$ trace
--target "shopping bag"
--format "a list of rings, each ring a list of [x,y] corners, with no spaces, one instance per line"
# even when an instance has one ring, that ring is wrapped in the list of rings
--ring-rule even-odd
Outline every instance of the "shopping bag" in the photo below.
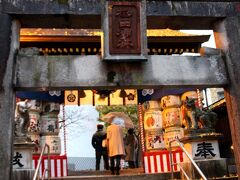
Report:
[[[107,147],[107,140],[105,138],[102,142],[102,147]]]

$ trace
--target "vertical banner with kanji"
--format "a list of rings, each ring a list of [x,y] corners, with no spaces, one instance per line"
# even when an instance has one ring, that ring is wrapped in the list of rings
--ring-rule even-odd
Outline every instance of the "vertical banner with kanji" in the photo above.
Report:
[[[109,2],[108,8],[109,12],[108,16],[109,18],[109,53],[112,54],[140,54],[141,52],[141,45],[140,40],[141,42],[140,29],[140,2]]]

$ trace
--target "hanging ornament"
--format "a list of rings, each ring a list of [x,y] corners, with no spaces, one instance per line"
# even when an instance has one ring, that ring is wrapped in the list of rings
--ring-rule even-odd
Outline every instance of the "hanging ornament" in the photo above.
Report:
[[[54,96],[60,96],[61,95],[61,91],[53,90],[54,91],[49,91],[49,95]]]
[[[67,100],[70,102],[74,102],[76,100],[76,96],[75,95],[71,93],[71,95],[70,93],[67,97]]]
[[[152,95],[154,93],[154,89],[143,89],[142,92],[143,97],[144,96],[148,95]]]
[[[127,95],[129,101],[130,101],[134,100],[134,96],[135,98],[134,94],[130,93]]]
[[[122,89],[120,92],[119,97],[124,98],[128,95],[127,94],[126,91]]]
[[[64,101],[65,105],[78,105],[78,90],[69,90],[71,91],[67,90],[63,93],[65,93],[64,96]]]
[[[86,92],[85,94],[84,90],[79,90],[79,98],[82,98],[86,97]]]

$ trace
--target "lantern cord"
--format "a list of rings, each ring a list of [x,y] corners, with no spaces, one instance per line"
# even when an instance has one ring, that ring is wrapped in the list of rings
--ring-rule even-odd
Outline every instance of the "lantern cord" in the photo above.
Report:
[[[202,108],[202,103],[200,91],[201,90],[197,89],[197,96],[198,106],[201,110]]]
[[[143,121],[143,113],[142,106],[139,102],[138,107],[138,114],[139,122],[140,132],[140,136],[141,144],[142,152],[145,152],[144,134]]]
[[[143,119],[143,113],[142,104],[139,103],[138,106],[138,116],[139,120],[140,134],[140,139],[142,152],[145,152],[144,134]],[[144,165],[144,161],[143,160],[144,158],[142,157],[142,165]]]
[[[65,105],[63,105],[63,126],[64,140],[64,154],[67,155],[66,141],[66,131],[65,118]]]

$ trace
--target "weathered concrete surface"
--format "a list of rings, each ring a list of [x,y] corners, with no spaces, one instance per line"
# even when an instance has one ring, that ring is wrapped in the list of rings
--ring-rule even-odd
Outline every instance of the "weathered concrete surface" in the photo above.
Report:
[[[234,150],[235,159],[237,168],[238,176],[240,176],[240,93],[239,89],[240,85],[240,55],[239,51],[240,47],[240,17],[229,17],[215,25],[216,44],[220,49],[221,47],[226,54],[226,65],[228,70],[229,76],[231,82],[225,89],[225,94],[228,114],[229,122],[231,130],[232,139]]]
[[[195,161],[197,165],[203,173],[207,179],[219,177],[230,176],[228,175],[226,159],[224,158],[218,158],[220,159],[208,160],[195,160]],[[190,179],[201,179],[201,177],[199,173],[190,161],[187,162],[181,163],[182,166],[185,172],[186,172]],[[184,175],[181,171],[181,179],[184,179]]]
[[[109,171],[100,171],[101,174],[97,174],[96,171],[91,172],[91,175],[70,176],[64,177],[59,177],[51,178],[52,180],[56,179],[54,180],[166,180],[171,179],[171,173],[156,173],[152,174],[136,173],[134,168],[128,171],[130,172],[126,173],[127,172],[125,171],[129,169],[124,169],[120,170],[120,175],[110,175]],[[178,172],[174,172],[174,178],[176,179],[180,179],[180,173]]]
[[[3,89],[0,93],[0,124],[1,128],[0,133],[0,179],[3,180],[10,180],[11,178],[11,172],[12,168],[11,163],[12,159],[13,137],[14,114],[15,100],[12,84],[13,80],[14,61],[15,53],[15,52],[18,47],[18,41],[19,27],[18,23],[14,22],[10,24],[12,28],[11,27],[11,32],[12,32],[10,36],[12,41],[11,42],[10,52],[8,58],[7,63],[6,70],[3,76],[4,77],[3,84]],[[0,23],[1,25],[1,20]]]
[[[22,169],[18,170],[15,170],[13,171],[12,180],[32,180],[34,175],[34,170],[25,170],[27,169],[21,170]]]
[[[7,14],[16,15],[21,22],[21,27],[42,27],[49,28],[53,27],[58,28],[97,28],[101,29],[101,10],[102,6],[100,5],[101,1],[97,0],[43,0],[45,1],[39,0],[2,0],[2,12],[6,12]],[[37,21],[32,21],[33,18]],[[51,21],[48,20],[51,19]]]
[[[207,3],[203,1],[147,1],[147,23],[149,29],[153,28],[157,28],[186,29],[212,29],[212,24],[218,20],[227,16],[234,16],[240,14],[239,2],[231,2],[223,1],[225,2],[215,1],[208,1]]]
[[[71,14],[88,15],[86,14],[95,15],[100,15],[102,6],[101,5],[101,0],[43,0],[2,0],[1,5],[2,3],[2,11],[11,14]]]
[[[199,16],[204,17],[202,16],[209,17],[222,17],[230,15],[236,15],[233,13],[239,13],[237,8],[236,5],[238,3],[231,1],[233,2],[227,1],[222,2],[220,1],[169,1],[155,1],[149,0],[151,1],[147,1],[147,15],[150,16],[195,16],[195,17]]]
[[[102,61],[99,56],[21,56],[19,55],[17,59],[16,74],[16,89],[37,89],[60,88],[75,88],[79,87],[84,88],[101,88],[105,87],[114,88],[135,88],[133,87],[144,88],[151,87],[158,88],[166,86],[193,86],[200,87],[223,86],[228,83],[227,76],[223,60],[220,56],[214,56],[207,58],[200,57],[168,56],[148,56],[148,61],[141,63],[107,63]],[[109,75],[116,73],[112,81],[108,79]]]
[[[12,14],[77,14],[84,15],[88,14],[95,15],[101,14],[102,7],[100,0],[43,0],[45,1],[37,0],[2,0],[2,11]],[[235,15],[234,13],[238,12],[239,13],[237,8],[235,5],[237,1],[227,1],[229,0],[221,1],[213,1],[209,0],[204,2],[205,1],[200,1],[200,2],[192,0],[178,1],[161,1],[147,0],[147,14],[150,16],[186,16],[202,16],[223,17],[227,15]]]
[[[9,15],[5,14],[0,14],[0,49],[0,92],[2,88],[3,79],[6,69],[8,56],[9,56],[10,45],[11,39],[10,40],[11,30],[11,18]]]
[[[0,3],[0,8],[2,5],[2,9],[0,12],[10,14],[17,17],[21,21],[22,27],[63,28],[92,28],[101,29],[101,13],[103,7],[100,0],[43,0],[45,1],[37,0],[2,0]],[[147,24],[148,28],[161,28],[184,29],[211,29],[212,24],[219,19],[228,16],[235,16],[240,15],[240,2],[234,1],[225,1],[221,0],[209,1],[200,1],[202,2],[194,1],[157,1],[149,0],[147,3]],[[48,22],[50,18],[52,22]]]

